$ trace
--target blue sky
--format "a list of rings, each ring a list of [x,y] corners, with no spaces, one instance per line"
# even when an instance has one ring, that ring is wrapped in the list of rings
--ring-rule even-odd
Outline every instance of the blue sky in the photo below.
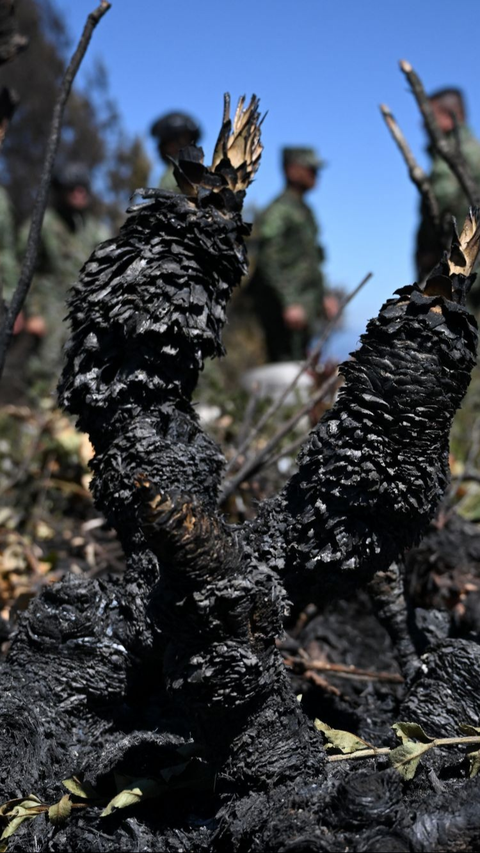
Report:
[[[349,328],[362,331],[367,320],[396,288],[413,281],[413,248],[418,202],[417,191],[408,178],[405,167],[380,115],[379,104],[384,101],[392,109],[421,164],[427,165],[422,127],[417,109],[397,62],[407,58],[421,77],[427,90],[451,84],[464,88],[467,97],[470,127],[480,136],[477,47],[480,12],[479,0],[465,0],[457,13],[450,0],[302,0],[248,0],[226,3],[210,0],[167,3],[162,0],[113,0],[112,8],[97,27],[80,79],[96,56],[102,58],[108,70],[111,90],[128,131],[142,136],[155,166],[151,182],[157,182],[160,168],[147,130],[153,118],[170,109],[185,109],[196,116],[204,129],[203,144],[208,158],[220,125],[223,91],[230,91],[234,100],[239,94],[256,92],[268,114],[264,124],[265,155],[256,181],[249,191],[249,202],[262,207],[280,191],[279,149],[284,145],[315,145],[328,163],[318,186],[309,198],[320,222],[328,258],[326,272],[330,282],[352,289],[369,269],[376,275],[349,309]],[[87,14],[95,5],[95,0],[57,0],[74,38],[80,33]]]

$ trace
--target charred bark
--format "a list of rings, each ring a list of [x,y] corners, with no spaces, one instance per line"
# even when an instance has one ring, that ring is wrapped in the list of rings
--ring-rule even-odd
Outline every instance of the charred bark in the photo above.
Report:
[[[61,792],[61,780],[78,772],[107,800],[115,773],[137,780],[185,773],[184,790],[169,788],[162,811],[145,803],[125,821],[122,812],[103,818],[93,809],[58,830],[45,823],[34,828],[39,849],[301,851],[353,849],[422,849],[411,826],[409,797],[426,785],[422,776],[405,799],[393,770],[361,771],[326,764],[319,737],[296,698],[276,646],[286,611],[286,594],[301,601],[304,589],[324,599],[366,581],[420,537],[446,485],[449,425],[467,385],[475,354],[476,331],[464,305],[469,283],[469,241],[457,244],[455,262],[446,259],[424,288],[403,288],[370,324],[354,361],[344,366],[347,382],[335,406],[310,436],[301,455],[299,469],[280,496],[260,508],[256,523],[240,528],[229,526],[216,510],[223,454],[201,430],[190,398],[205,358],[220,354],[226,301],[246,266],[241,201],[259,160],[258,105],[255,98],[245,110],[242,102],[231,127],[227,112],[210,170],[196,150],[185,151],[176,167],[185,196],[148,190],[147,203],[133,208],[118,238],[98,247],[84,268],[70,298],[71,337],[59,395],[95,445],[93,489],[96,503],[117,530],[128,561],[123,581],[102,583],[74,578],[45,591],[22,620],[3,671],[1,758],[5,765],[20,743],[20,759],[1,779],[3,799],[33,791],[50,801]],[[409,686],[408,707],[426,715],[420,678]],[[458,707],[472,720],[473,689]],[[25,847],[28,827],[11,841]],[[477,241],[476,221],[472,217],[468,240]],[[203,790],[192,796],[200,777]]]

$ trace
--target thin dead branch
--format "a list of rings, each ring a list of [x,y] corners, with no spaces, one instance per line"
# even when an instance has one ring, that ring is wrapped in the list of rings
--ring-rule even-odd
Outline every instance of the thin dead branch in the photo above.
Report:
[[[436,229],[440,227],[440,214],[438,202],[427,175],[417,162],[409,146],[407,141],[388,106],[383,103],[380,107],[381,112],[386,124],[404,159],[407,166],[410,179],[415,184],[427,207],[430,216]]]
[[[457,178],[471,205],[477,207],[480,203],[480,188],[472,177],[467,163],[456,145],[452,145],[446,136],[442,133],[435,120],[432,108],[421,81],[409,62],[403,60],[398,63],[409,84],[425,123],[425,127],[433,147],[444,160]]]
[[[364,749],[345,754],[340,754],[328,756],[327,760],[330,762],[337,761],[375,757],[379,755],[387,755],[393,753],[395,748],[385,747],[377,748],[373,747],[370,749]],[[473,737],[463,737],[441,738],[432,739],[430,744],[425,744],[425,751],[436,747],[455,746],[460,746],[464,745],[469,746],[480,744],[480,737],[471,736]]]
[[[47,204],[49,188],[60,137],[64,112],[73,82],[89,45],[94,29],[111,5],[107,0],[101,0],[100,4],[88,17],[80,40],[65,73],[53,112],[52,122],[38,191],[33,210],[26,250],[21,269],[19,280],[0,330],[0,376],[2,375],[7,351],[13,332],[15,321],[23,306],[34,276],[43,220]]]
[[[341,678],[365,681],[379,681],[393,683],[404,683],[403,677],[398,673],[393,673],[380,671],[366,670],[351,665],[330,663],[325,661],[300,657],[284,657],[284,664],[296,671],[306,672],[312,670],[318,672],[328,672]]]

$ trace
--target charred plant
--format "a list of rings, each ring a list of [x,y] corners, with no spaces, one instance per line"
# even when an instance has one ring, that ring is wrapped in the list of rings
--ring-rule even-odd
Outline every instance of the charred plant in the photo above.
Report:
[[[183,150],[174,168],[182,195],[144,189],[145,202],[133,207],[118,237],[98,247],[84,267],[68,304],[72,333],[60,387],[60,400],[89,434],[95,448],[93,489],[96,503],[119,534],[128,561],[124,581],[103,583],[73,578],[53,587],[35,602],[15,637],[4,673],[2,756],[9,757],[13,742],[24,742],[25,760],[2,780],[6,797],[21,788],[52,793],[53,781],[79,771],[101,798],[114,778],[129,781],[132,790],[152,790],[145,782],[179,776],[188,791],[193,755],[206,787],[192,819],[192,795],[171,797],[171,806],[154,823],[115,821],[104,839],[98,814],[81,817],[54,836],[55,850],[95,841],[95,849],[276,850],[331,850],[332,832],[320,830],[321,819],[334,830],[335,820],[325,806],[334,797],[318,736],[292,691],[276,646],[286,609],[285,582],[289,596],[301,599],[304,588],[320,597],[363,582],[419,538],[446,486],[449,425],[468,383],[475,356],[476,328],[464,305],[480,233],[474,211],[462,235],[423,287],[402,288],[370,323],[358,354],[342,368],[347,381],[334,407],[311,434],[301,454],[298,471],[278,497],[260,507],[257,522],[239,528],[228,525],[217,510],[219,482],[224,462],[219,448],[201,429],[190,399],[205,358],[222,354],[221,334],[227,300],[246,265],[241,201],[258,165],[261,151],[258,102],[254,97],[246,108],[242,98],[231,122],[228,101],[211,168],[205,166],[200,149]],[[51,844],[51,830],[44,826],[42,845]],[[353,784],[351,799],[366,786]],[[390,805],[372,816],[392,814]],[[401,795],[395,785],[394,808]]]

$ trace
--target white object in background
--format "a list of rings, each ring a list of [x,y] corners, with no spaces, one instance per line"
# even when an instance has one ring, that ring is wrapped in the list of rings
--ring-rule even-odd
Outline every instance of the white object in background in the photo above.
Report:
[[[220,407],[215,405],[210,405],[201,403],[195,406],[201,425],[208,426],[216,421],[221,417],[222,411]]]
[[[278,399],[297,375],[302,365],[300,361],[291,361],[267,364],[250,370],[242,374],[240,381],[242,388],[252,393],[257,387],[260,397],[265,398]],[[293,391],[289,393],[285,401],[285,405],[292,405],[299,401],[306,403],[313,385],[313,379],[307,373],[303,373]]]

